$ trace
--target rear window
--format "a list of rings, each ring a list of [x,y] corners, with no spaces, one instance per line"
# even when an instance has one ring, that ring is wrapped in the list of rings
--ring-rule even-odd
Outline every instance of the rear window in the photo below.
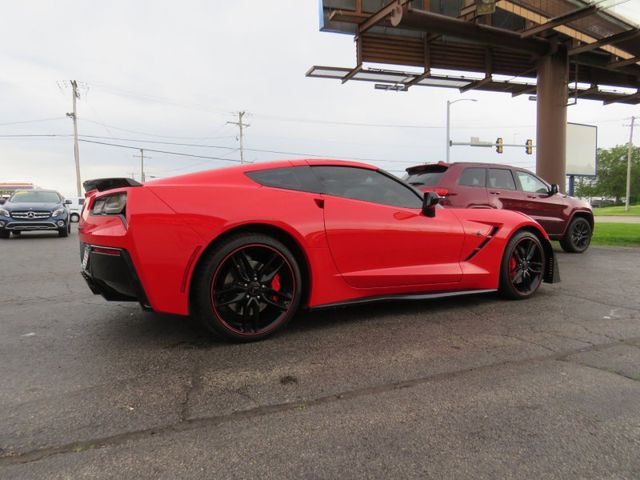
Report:
[[[246,175],[258,183],[265,186],[293,190],[316,192],[320,191],[318,184],[308,166],[297,166],[295,167],[286,167],[246,172]]]
[[[409,173],[405,176],[404,181],[409,184],[415,186],[437,186],[440,180],[447,170],[448,167],[444,166],[437,166],[435,167],[431,167],[427,170],[418,171],[413,173]]]
[[[480,187],[485,187],[486,183],[486,168],[466,168],[460,177],[459,185],[463,186]]]

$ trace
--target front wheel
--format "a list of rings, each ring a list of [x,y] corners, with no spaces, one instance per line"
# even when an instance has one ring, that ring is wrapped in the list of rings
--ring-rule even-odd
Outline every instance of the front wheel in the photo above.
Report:
[[[503,297],[511,299],[523,299],[531,297],[538,289],[542,282],[545,262],[545,255],[543,247],[537,236],[527,231],[520,231],[513,236],[508,243],[503,254],[500,273],[500,281],[499,292]]]
[[[73,212],[70,216],[70,220],[72,223],[76,223],[79,222],[80,216],[78,214],[74,213]]]
[[[2,230],[1,232],[0,230],[0,239],[6,239],[10,238],[10,231],[6,230]]]
[[[269,236],[261,234],[241,234],[229,238],[205,259],[194,278],[194,287],[195,313],[204,326],[212,332],[230,340],[241,342],[260,340],[283,328],[292,318],[300,305],[302,285],[301,271],[295,258],[287,247],[279,241]]]
[[[65,226],[65,227],[58,230],[58,233],[60,237],[68,237],[70,232],[70,228]]]
[[[592,235],[592,227],[588,220],[582,217],[578,217],[573,219],[560,243],[563,250],[569,253],[582,253],[587,250],[590,244]]]

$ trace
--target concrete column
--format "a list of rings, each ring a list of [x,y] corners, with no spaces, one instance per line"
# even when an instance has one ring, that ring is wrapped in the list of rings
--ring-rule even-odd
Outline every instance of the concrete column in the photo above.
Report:
[[[568,89],[568,61],[567,52],[564,47],[560,47],[557,53],[542,58],[538,64],[537,89],[537,138],[536,161],[536,173],[548,182],[558,184],[561,191],[566,192],[566,140]]]

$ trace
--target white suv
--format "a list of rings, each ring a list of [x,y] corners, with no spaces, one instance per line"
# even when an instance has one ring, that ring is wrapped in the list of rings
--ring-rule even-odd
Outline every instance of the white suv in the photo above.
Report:
[[[69,199],[68,199],[71,203],[66,205],[70,214],[71,222],[78,222],[80,218],[85,198],[83,197],[74,197]]]

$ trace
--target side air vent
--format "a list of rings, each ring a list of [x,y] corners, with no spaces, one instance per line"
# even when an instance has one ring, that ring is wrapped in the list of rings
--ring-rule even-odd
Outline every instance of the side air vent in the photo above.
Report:
[[[492,229],[482,242],[476,248],[465,260],[465,262],[471,260],[481,249],[485,247],[490,240],[494,237],[499,230],[499,227],[495,226]]]

